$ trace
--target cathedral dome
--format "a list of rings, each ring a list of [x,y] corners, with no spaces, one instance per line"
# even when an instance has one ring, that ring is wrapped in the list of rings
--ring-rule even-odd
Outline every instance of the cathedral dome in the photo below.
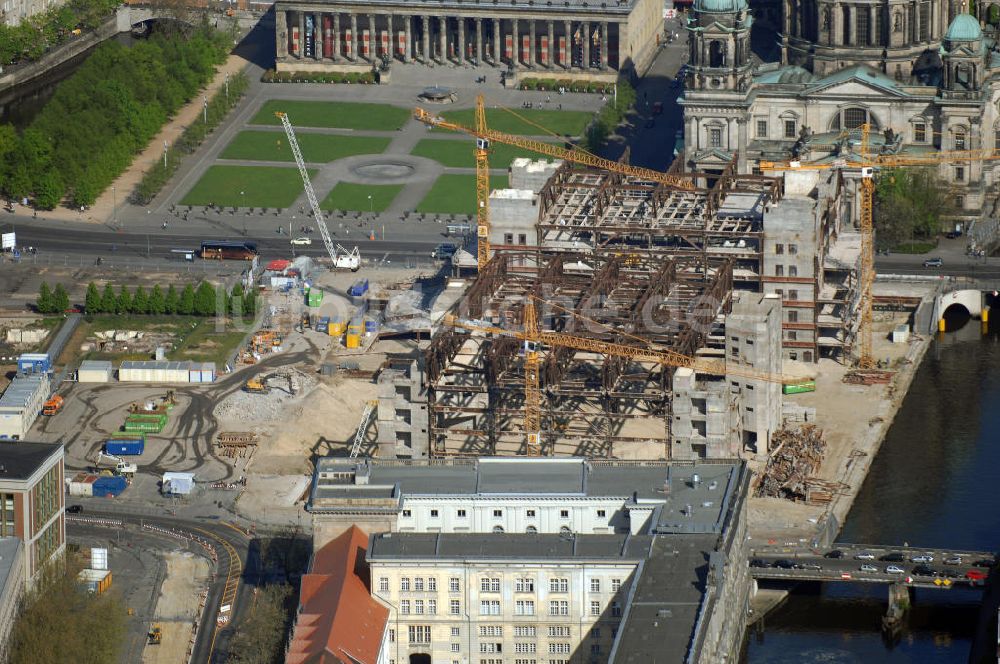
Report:
[[[748,10],[748,4],[747,0],[694,0],[693,10],[697,12],[718,13],[734,13]]]
[[[968,14],[958,14],[949,26],[944,39],[951,42],[968,42],[982,40],[983,34],[979,22],[972,16]]]

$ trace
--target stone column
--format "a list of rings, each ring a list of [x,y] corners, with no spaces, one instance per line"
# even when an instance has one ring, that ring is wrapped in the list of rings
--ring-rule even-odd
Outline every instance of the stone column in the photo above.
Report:
[[[313,39],[314,48],[313,56],[316,61],[322,60],[324,37],[322,29],[322,13],[317,13],[313,15],[314,32]]]
[[[601,70],[608,70],[608,58],[609,36],[609,23],[603,22],[601,25]]]
[[[412,62],[412,16],[406,15],[404,18],[404,36],[405,42],[403,58],[406,63]]]
[[[422,55],[424,65],[430,61],[430,17],[426,15],[422,17],[423,22]]]
[[[547,57],[547,69],[552,69],[554,65],[554,59],[553,57],[555,52],[554,39],[554,21],[549,20],[547,26],[547,35],[548,39],[547,50],[548,48]]]
[[[447,17],[439,17],[440,37],[439,35],[440,49],[440,62],[444,64],[447,60]]]
[[[573,44],[572,21],[565,21],[564,25],[565,29],[565,44],[566,48],[565,57],[565,61],[563,65],[567,70],[572,68]]]
[[[835,2],[832,7],[831,18],[831,42],[833,46],[843,45],[842,27],[843,29],[843,13],[839,2]]]
[[[482,66],[483,62],[483,46],[482,23],[482,18],[475,18],[475,48],[476,66]]]
[[[350,52],[349,57],[352,62],[356,62],[358,55],[358,44],[357,15],[351,12],[351,31]]]
[[[738,162],[737,166],[738,172],[744,174],[748,173],[746,154],[746,148],[748,139],[747,132],[747,119],[743,117],[737,118],[738,130],[738,148],[740,151],[738,155]]]
[[[300,11],[301,12],[297,12],[298,20],[298,35],[299,33],[298,52],[297,57],[302,60],[305,55],[305,13]]]
[[[520,60],[520,44],[518,24],[518,19],[511,19],[512,27],[512,42],[513,46],[512,53],[511,65],[516,71]]]
[[[921,41],[921,4],[919,1],[915,3],[914,10],[914,42],[918,42]]]
[[[276,33],[276,55],[279,60],[288,56],[288,20],[287,13],[284,10],[276,11],[275,17]]]
[[[337,62],[341,60],[341,45],[340,28],[339,13],[333,13],[332,21],[333,21],[332,47],[333,53],[333,61]]]
[[[585,71],[590,68],[590,39],[591,37],[590,22],[584,22],[582,30],[583,38],[583,58],[582,67]]]
[[[458,23],[457,39],[456,52],[458,65],[464,64],[465,58],[465,49],[466,45],[465,38],[465,18],[460,15],[457,19]]]
[[[533,69],[537,61],[536,54],[537,46],[536,27],[536,23],[535,19],[529,19],[529,45],[527,66]]]
[[[394,33],[394,15],[390,13],[386,15],[387,47],[387,54],[391,60],[395,60],[398,49],[398,38]]]
[[[500,67],[502,63],[501,26],[501,18],[493,18],[493,48],[494,52],[493,57],[495,67]]]
[[[369,22],[369,50],[368,54],[369,62],[373,63],[377,62],[378,42],[378,36],[376,30],[375,14],[368,14]]]

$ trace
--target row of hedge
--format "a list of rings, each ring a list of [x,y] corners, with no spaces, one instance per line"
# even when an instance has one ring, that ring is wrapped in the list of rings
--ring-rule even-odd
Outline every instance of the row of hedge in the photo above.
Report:
[[[273,70],[266,70],[261,77],[261,81],[268,83],[316,83],[339,84],[375,84],[375,73],[371,71],[361,72],[331,72],[327,73],[321,72],[277,72]]]
[[[199,117],[197,121],[187,127],[171,148],[167,150],[167,160],[157,160],[153,167],[144,173],[142,180],[138,183],[129,198],[130,202],[137,205],[147,205],[158,194],[174,174],[185,157],[193,153],[225,118],[230,111],[236,106],[245,94],[249,84],[245,75],[241,72],[229,78],[228,90],[224,86],[209,101],[207,113]]]
[[[549,79],[523,78],[519,84],[519,88],[523,90],[554,91],[561,89],[567,92],[582,93],[594,93],[611,94],[614,90],[614,84],[602,81],[594,81],[563,79]]]
[[[102,295],[95,283],[91,282],[88,286],[85,302],[86,314],[191,315],[206,316],[228,314],[237,316],[254,314],[259,304],[255,293],[245,294],[242,285],[237,283],[231,292],[226,292],[222,285],[217,288],[207,282],[203,281],[196,286],[188,284],[178,292],[173,284],[164,290],[160,285],[156,285],[148,292],[140,285],[132,292],[123,284],[117,294],[110,283],[106,284]],[[48,285],[43,283],[38,302],[39,312],[48,290]],[[49,300],[57,299],[60,285],[54,295],[48,295]],[[219,311],[220,298],[224,302],[225,312]]]

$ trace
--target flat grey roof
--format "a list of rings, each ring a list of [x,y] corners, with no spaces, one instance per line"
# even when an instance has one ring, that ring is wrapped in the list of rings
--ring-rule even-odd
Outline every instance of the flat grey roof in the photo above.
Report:
[[[27,375],[16,375],[7,388],[0,397],[0,408],[24,409],[33,398],[43,382],[48,380],[47,376],[43,375],[34,375],[31,374]]]
[[[399,12],[424,13],[434,16],[446,15],[455,16],[494,12],[498,9],[537,13],[565,14],[570,11],[574,12],[618,14],[627,13],[632,9],[635,0],[552,0],[551,4],[540,0],[499,0],[495,3],[491,0],[326,0],[321,2],[317,0],[285,1],[276,2],[277,9],[294,11],[299,7],[307,7],[311,5],[320,5],[327,10],[349,11],[355,9],[363,9],[367,14],[369,9],[395,10]]]
[[[718,540],[716,536],[701,535],[697,536],[658,536],[652,544],[652,553],[643,565],[627,614],[620,627],[614,660],[616,664],[623,663],[646,664],[650,662],[684,662],[692,641],[700,607],[705,597],[709,553],[713,550]]]
[[[642,560],[648,557],[652,536],[609,535],[505,534],[425,533],[392,532],[371,535],[367,556],[370,561],[432,558],[437,559],[521,559],[541,562],[573,559]]]
[[[79,369],[84,370],[95,370],[108,371],[112,370],[113,366],[111,361],[103,360],[85,360],[81,362]]]
[[[0,441],[0,481],[7,480],[27,480],[41,467],[45,465],[54,455],[63,456],[63,445],[58,443],[16,442]]]

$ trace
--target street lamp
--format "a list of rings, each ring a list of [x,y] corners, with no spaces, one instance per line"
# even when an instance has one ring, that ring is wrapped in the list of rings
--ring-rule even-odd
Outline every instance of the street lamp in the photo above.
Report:
[[[246,215],[245,208],[246,210],[245,201],[245,192],[241,190],[240,192],[242,204],[243,212],[243,233],[245,237],[247,236],[246,223]]]
[[[374,216],[373,215],[373,197],[370,193],[367,197],[369,203],[370,211],[370,215]]]
[[[116,196],[116,188],[113,184],[112,187],[113,200],[112,223],[113,226],[117,224],[116,207],[117,209]]]
[[[203,96],[203,112],[204,122],[207,126],[207,112],[208,104],[207,95]]]

